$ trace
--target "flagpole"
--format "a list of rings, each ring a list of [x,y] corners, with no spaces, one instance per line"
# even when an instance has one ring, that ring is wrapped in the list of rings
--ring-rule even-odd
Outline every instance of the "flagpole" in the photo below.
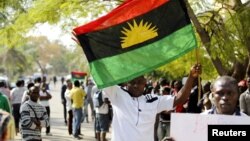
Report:
[[[200,75],[198,75],[198,103],[200,101],[201,97],[201,84]],[[197,47],[196,50],[196,56],[197,64],[200,63],[199,49],[199,47]]]

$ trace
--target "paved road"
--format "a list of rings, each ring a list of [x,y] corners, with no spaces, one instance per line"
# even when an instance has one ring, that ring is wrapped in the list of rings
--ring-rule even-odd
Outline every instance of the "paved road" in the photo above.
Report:
[[[71,141],[76,140],[71,136],[69,135],[67,131],[67,127],[64,123],[63,114],[63,107],[61,103],[60,91],[61,85],[62,84],[57,83],[56,87],[55,85],[51,83],[50,86],[52,97],[51,101],[50,99],[51,117],[51,134],[52,132],[53,136],[46,136],[45,134],[45,130],[43,127],[42,132],[43,141]],[[90,118],[89,120],[90,121],[89,123],[83,122],[81,128],[81,133],[84,134],[83,139],[81,140],[88,141],[95,141],[94,135],[93,122]],[[15,139],[16,141],[20,141],[21,139],[20,134],[17,135]],[[107,136],[108,140],[110,140],[110,133],[108,133]]]

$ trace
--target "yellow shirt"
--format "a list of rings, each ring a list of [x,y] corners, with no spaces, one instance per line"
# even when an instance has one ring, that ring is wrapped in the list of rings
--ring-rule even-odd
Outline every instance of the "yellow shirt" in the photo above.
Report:
[[[73,100],[72,105],[73,108],[79,108],[83,107],[84,101],[86,94],[83,89],[78,87],[74,87],[70,92],[70,98]]]

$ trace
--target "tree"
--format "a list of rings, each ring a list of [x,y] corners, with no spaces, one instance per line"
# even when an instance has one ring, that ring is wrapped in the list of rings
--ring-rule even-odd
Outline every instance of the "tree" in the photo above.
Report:
[[[55,73],[53,74],[67,73],[68,69],[67,68],[69,61],[67,61],[68,54],[70,54],[66,48],[59,43],[57,42],[50,42],[46,37],[42,36],[38,37],[31,37],[30,36],[29,41],[26,46],[26,55],[30,57],[37,65],[42,73],[42,74]]]
[[[219,75],[230,74],[239,80],[244,78],[244,76],[249,60],[250,46],[249,25],[250,19],[249,4],[249,0],[245,3],[242,3],[241,0],[216,0],[212,3],[206,0],[185,0],[187,4],[190,17],[197,33],[197,38],[200,48],[200,60],[203,64],[203,68],[207,69],[206,76],[208,78],[216,75],[215,69]],[[0,8],[1,18],[0,20],[5,22],[1,25],[0,34],[0,46],[11,47],[23,46],[25,39],[24,33],[26,33],[38,23],[44,23],[57,24],[58,22],[62,23],[62,28],[66,29],[75,27],[91,20],[114,8],[118,4],[122,2],[117,0],[108,1],[104,0],[35,0],[21,0],[17,2],[11,1],[7,2]],[[187,55],[159,69],[159,70],[173,78],[184,74],[190,68],[185,68],[185,70],[180,70],[176,67],[182,67],[195,61]],[[78,55],[79,52],[72,52],[76,55],[68,56],[71,60],[71,67],[77,69],[77,66],[73,66],[76,62],[83,62],[86,67],[86,59],[82,61],[82,55]],[[195,51],[189,54],[193,57],[195,53]],[[171,70],[176,70],[174,75]],[[79,48],[74,49],[79,51]]]
[[[186,1],[188,7],[188,11],[191,18],[202,43],[211,59],[219,75],[224,75],[226,74],[234,76],[236,79],[240,80],[245,77],[246,70],[249,60],[249,45],[247,39],[249,39],[249,28],[246,27],[250,24],[249,11],[249,0],[246,4],[242,4],[240,0],[229,1],[223,0],[219,0],[215,3],[214,9],[207,10],[201,13],[198,13],[196,17],[193,10],[188,2]]]
[[[25,55],[19,50],[15,48],[9,48],[5,50],[2,51],[0,55],[1,61],[1,65],[3,69],[3,73],[7,75],[10,78],[15,77],[13,78],[18,77],[24,72],[28,66],[27,59]],[[14,64],[16,65],[13,65]]]
[[[89,0],[81,0],[83,1],[77,0],[28,0],[12,1],[12,0],[7,2],[5,1],[0,3],[0,15],[1,13],[0,21],[5,21],[0,26],[0,38],[4,40],[0,40],[0,46],[17,47],[22,46],[24,42],[25,34],[31,29],[35,27],[37,23],[43,23],[56,24],[62,20],[62,28],[66,28],[70,26],[70,28],[78,25],[84,21],[84,17],[91,19],[101,15],[107,11],[111,9],[116,5],[117,1],[111,1]]]

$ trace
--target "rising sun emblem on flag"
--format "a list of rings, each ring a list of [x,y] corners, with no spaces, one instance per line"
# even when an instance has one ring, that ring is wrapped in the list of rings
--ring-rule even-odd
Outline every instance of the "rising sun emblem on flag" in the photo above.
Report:
[[[121,41],[122,45],[121,43],[122,48],[132,47],[130,46],[137,44],[138,44],[153,38],[158,36],[157,30],[156,26],[150,26],[153,24],[146,22],[144,23],[142,19],[138,25],[135,20],[133,20],[133,25],[130,23],[128,23],[130,29],[124,28],[123,29],[121,32],[126,36],[120,38],[123,40]]]

